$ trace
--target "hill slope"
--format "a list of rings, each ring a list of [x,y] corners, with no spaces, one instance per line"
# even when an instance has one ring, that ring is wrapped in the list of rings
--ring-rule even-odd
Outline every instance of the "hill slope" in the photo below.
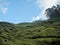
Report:
[[[52,12],[57,11],[59,13],[60,12],[60,10],[57,10],[57,9],[60,9],[60,7],[57,8],[57,7],[54,8],[52,7],[51,9],[50,8],[46,10],[47,11],[47,15],[50,16],[50,19],[44,21],[38,20],[31,23],[28,23],[28,22],[26,23],[13,24],[13,23],[9,23],[9,22],[0,22],[0,45],[60,45],[60,14],[57,14],[56,12],[55,13],[52,13]],[[56,15],[59,15],[56,17]],[[50,14],[48,12],[50,12]],[[53,11],[51,12],[51,11]],[[53,9],[53,10],[52,10]]]
[[[40,22],[40,21],[29,23],[15,24],[10,23],[6,22],[0,22],[0,45],[25,45],[23,44],[28,45],[35,45],[36,42],[36,45],[38,44],[38,45],[42,44],[46,44],[47,43],[49,45],[49,43],[52,44],[54,41],[55,43],[53,44],[58,44],[60,43],[56,43],[60,41],[60,38],[56,37],[59,36],[60,36],[60,19],[51,19],[44,21]],[[44,42],[45,39],[46,42]],[[52,38],[52,36],[53,36],[53,37]],[[27,44],[27,42],[28,42],[28,43]],[[49,41],[49,42],[48,42],[48,41]]]

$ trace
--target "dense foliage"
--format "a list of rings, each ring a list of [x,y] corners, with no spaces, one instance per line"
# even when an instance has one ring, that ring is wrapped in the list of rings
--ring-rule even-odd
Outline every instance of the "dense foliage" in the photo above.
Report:
[[[55,5],[57,6],[54,6],[51,8],[46,9],[46,12],[47,16],[51,18],[51,19],[54,18],[60,18],[60,5]]]
[[[49,18],[50,16],[50,19],[43,21],[40,20],[32,22],[33,23],[23,22],[25,23],[14,24],[7,22],[0,22],[0,45],[60,45],[60,6],[58,5],[56,6],[51,7],[53,8],[48,8],[46,11],[46,12],[48,16]],[[49,13],[48,14],[48,12],[49,12]]]

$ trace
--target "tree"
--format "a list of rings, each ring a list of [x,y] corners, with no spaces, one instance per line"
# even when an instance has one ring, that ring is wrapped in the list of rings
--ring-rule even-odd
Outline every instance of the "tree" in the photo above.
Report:
[[[54,6],[50,8],[46,9],[46,15],[51,18],[59,18],[60,16],[60,5],[55,5],[57,6]]]

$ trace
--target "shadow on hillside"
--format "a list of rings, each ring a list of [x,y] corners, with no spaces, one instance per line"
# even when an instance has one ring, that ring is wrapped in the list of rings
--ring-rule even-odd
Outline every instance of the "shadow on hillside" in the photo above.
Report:
[[[60,36],[32,36],[34,37],[29,37],[29,39],[33,39],[40,38],[60,38]]]

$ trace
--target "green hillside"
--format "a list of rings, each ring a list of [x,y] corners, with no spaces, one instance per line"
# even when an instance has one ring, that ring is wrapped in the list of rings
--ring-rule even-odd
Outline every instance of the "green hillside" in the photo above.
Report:
[[[48,8],[46,11],[47,13],[47,17],[51,17],[47,20],[43,20],[45,21],[40,20],[34,21],[30,23],[31,22],[27,22],[16,24],[11,23],[7,22],[0,22],[0,45],[60,45],[60,7],[58,4],[57,7],[53,6],[52,8]]]

